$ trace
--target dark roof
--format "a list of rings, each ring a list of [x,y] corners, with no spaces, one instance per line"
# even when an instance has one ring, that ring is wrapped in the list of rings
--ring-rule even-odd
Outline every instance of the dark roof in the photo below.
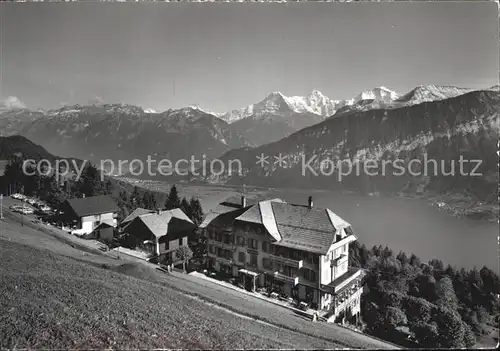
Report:
[[[82,198],[70,199],[66,201],[78,217],[81,217],[105,213],[116,212],[118,211],[118,207],[114,201],[110,196],[104,195],[95,196]]]
[[[241,197],[236,196],[232,196],[224,200],[212,210],[208,213],[203,221],[199,226],[199,228],[205,228],[209,225],[223,227],[227,225],[231,225],[235,218],[244,212],[244,210],[250,208],[254,204],[254,200],[250,199],[247,199],[247,206],[242,210],[241,203]]]
[[[97,227],[95,227],[93,231],[95,231],[99,229],[110,228],[110,227],[113,228],[115,227],[110,224],[105,222],[100,223]]]

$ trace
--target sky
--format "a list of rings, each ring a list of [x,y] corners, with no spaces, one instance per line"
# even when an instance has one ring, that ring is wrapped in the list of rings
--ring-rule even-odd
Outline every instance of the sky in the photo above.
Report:
[[[383,85],[402,94],[419,85],[436,84],[475,88],[485,88],[498,83],[499,71],[498,5],[491,2],[404,3],[303,3],[275,4],[179,3],[0,3],[0,98],[14,97],[29,108],[56,108],[63,104],[87,103],[96,99],[108,103],[126,103],[159,110],[183,107],[194,104],[211,111],[224,112],[257,102],[273,91],[280,91],[287,96],[304,95],[315,89],[334,99],[348,99],[367,89]]]

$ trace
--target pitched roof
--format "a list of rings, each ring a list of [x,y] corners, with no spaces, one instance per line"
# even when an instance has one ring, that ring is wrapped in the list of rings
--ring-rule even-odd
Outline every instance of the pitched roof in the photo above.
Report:
[[[343,228],[350,227],[349,223],[345,221],[328,209],[316,207],[309,208],[308,206],[286,203],[279,199],[262,201],[236,219],[247,222],[254,222],[261,223],[265,226],[270,235],[277,241],[274,244],[281,246],[293,248],[315,253],[326,254],[336,238],[335,235],[340,232]]]
[[[155,236],[155,237],[159,238],[167,234],[170,221],[174,218],[188,222],[194,225],[194,224],[184,212],[181,209],[177,208],[171,210],[163,211],[159,214],[155,212],[141,215],[135,218],[138,220],[141,220]]]
[[[106,222],[103,222],[98,225],[98,226],[93,229],[93,231],[95,231],[99,229],[109,228],[111,228],[109,227],[114,228],[113,225],[110,224]]]
[[[99,195],[90,197],[70,199],[67,202],[77,216],[81,217],[105,213],[116,212],[118,211],[118,207],[114,201],[110,196],[106,195]]]
[[[132,220],[141,215],[152,213],[154,212],[154,211],[142,208],[138,207],[140,208],[137,208],[124,219],[121,223],[121,225],[131,222]]]
[[[276,202],[283,203],[283,200],[277,198],[271,200],[261,201],[236,218],[237,220],[254,223],[262,224],[273,238],[277,241],[281,241],[281,236],[278,230],[274,216],[271,203]]]
[[[221,202],[212,210],[208,213],[203,221],[199,226],[199,228],[205,228],[209,225],[220,226],[230,225],[235,218],[245,211],[241,206],[241,197],[233,196],[226,199]],[[248,199],[246,209],[252,206],[254,202],[250,199]]]

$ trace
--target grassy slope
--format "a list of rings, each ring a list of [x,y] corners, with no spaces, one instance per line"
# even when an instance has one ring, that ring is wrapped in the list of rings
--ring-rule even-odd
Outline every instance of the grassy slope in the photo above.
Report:
[[[282,308],[190,276],[180,275],[165,275],[131,265],[126,269],[112,267],[124,263],[96,253],[83,252],[46,233],[27,226],[21,227],[15,220],[8,217],[6,221],[0,222],[0,255],[2,262],[0,269],[0,333],[0,347],[99,348],[110,346],[121,348],[143,347],[196,348],[319,348],[353,347],[360,348],[391,347],[386,344],[335,326],[321,323],[313,323]],[[258,316],[272,325],[247,318],[243,316]],[[147,281],[121,274],[118,270],[129,274],[143,276]],[[229,309],[216,308],[205,302],[210,301]],[[102,268],[103,263],[112,269]],[[188,297],[187,293],[198,298]]]

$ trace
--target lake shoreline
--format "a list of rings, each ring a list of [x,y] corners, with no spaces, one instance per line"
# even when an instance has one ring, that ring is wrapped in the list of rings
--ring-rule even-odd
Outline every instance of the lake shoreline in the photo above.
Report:
[[[273,191],[288,191],[310,193],[321,193],[328,192],[333,194],[337,193],[345,195],[349,194],[361,196],[375,197],[413,199],[424,200],[438,211],[451,214],[458,219],[467,219],[480,222],[499,223],[500,215],[500,206],[497,204],[484,203],[462,194],[441,194],[433,192],[417,193],[380,193],[378,192],[365,194],[363,192],[351,190],[336,190],[305,188],[290,188],[284,187],[274,188],[250,185],[239,185],[197,182],[179,182],[177,185],[181,187],[199,187],[214,188],[241,193],[264,195]],[[132,184],[153,190],[146,185],[151,184],[173,184],[176,182],[167,182],[155,180],[142,180],[124,177],[119,177],[123,180]],[[155,191],[163,192],[168,194],[168,189],[162,190],[155,189]]]

